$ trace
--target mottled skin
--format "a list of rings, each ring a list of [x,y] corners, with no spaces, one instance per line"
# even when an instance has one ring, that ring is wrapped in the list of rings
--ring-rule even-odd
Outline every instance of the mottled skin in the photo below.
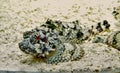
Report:
[[[46,60],[47,63],[52,64],[56,64],[60,62],[74,61],[81,59],[84,55],[85,52],[84,51],[79,45],[80,44],[76,44],[64,43],[64,47],[63,45],[61,45],[61,49],[57,49],[57,50],[55,54],[56,55],[54,55]]]
[[[112,33],[111,32],[111,36],[110,34],[109,37],[107,39],[106,43],[111,46],[119,50],[120,52],[120,31],[116,31]]]
[[[31,55],[44,58],[46,63],[52,64],[56,64],[60,62],[74,61],[75,60],[81,59],[84,55],[84,50],[76,43],[80,43],[82,41],[83,33],[80,31],[82,30],[80,26],[78,26],[78,21],[71,22],[69,23],[58,21],[53,21],[49,19],[48,19],[45,24],[42,25],[38,28],[32,29],[31,31],[27,31],[23,33],[23,37],[24,39],[23,41],[19,43],[19,48],[24,52],[28,54],[32,54]],[[43,26],[43,29],[40,29],[40,27],[42,28]],[[45,29],[44,31],[44,28],[47,28],[47,30]],[[72,26],[69,26],[70,25]]]
[[[120,20],[120,6],[116,7],[114,7],[114,11],[112,13],[114,17],[116,20]]]
[[[84,55],[85,52],[84,51],[82,47],[80,47],[80,44],[86,40],[91,36],[92,33],[92,36],[94,32],[93,32],[91,28],[86,30],[88,30],[88,31],[84,33],[83,31],[86,29],[82,29],[82,28],[79,24],[78,20],[71,22],[54,21],[49,19],[48,19],[45,24],[41,25],[41,26],[34,29],[33,30],[24,32],[23,35],[24,40],[23,41],[19,43],[19,48],[24,52],[28,54],[32,54],[31,55],[44,58],[46,63],[51,64],[56,64],[60,62],[74,61],[77,60],[81,59]],[[104,30],[100,31],[99,28],[103,29],[100,27],[98,25],[96,29],[100,32],[101,32]],[[108,25],[105,20],[105,25],[103,26]],[[99,42],[99,38],[97,41]],[[106,28],[109,29],[109,27]],[[93,26],[92,27],[93,29]]]

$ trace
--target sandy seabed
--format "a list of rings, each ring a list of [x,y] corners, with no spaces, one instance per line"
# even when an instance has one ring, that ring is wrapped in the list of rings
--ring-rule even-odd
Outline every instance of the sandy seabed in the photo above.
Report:
[[[96,44],[88,43],[82,44],[86,53],[84,57],[78,61],[67,62],[63,63],[59,63],[58,65],[54,65],[48,64],[42,62],[34,61],[31,56],[25,54],[19,49],[18,44],[22,39],[22,35],[24,31],[30,30],[41,25],[39,24],[44,22],[49,18],[55,20],[59,20],[68,22],[70,21],[79,20],[82,25],[87,26],[94,25],[101,21],[106,20],[104,19],[108,20],[111,25],[110,30],[113,31],[119,30],[119,27],[116,27],[115,23],[118,21],[114,19],[114,18],[112,14],[114,7],[120,6],[120,1],[116,0],[68,0],[0,0],[0,70],[23,71],[60,71],[65,70],[69,71],[76,70],[80,70],[80,69],[84,70],[88,69],[93,70],[100,70],[106,68],[114,69],[116,68],[120,68],[120,52],[114,48],[108,46],[103,44]],[[86,47],[87,44],[90,44],[89,47]],[[93,47],[97,47],[95,48],[93,50]],[[105,51],[109,51],[109,53],[107,52]]]

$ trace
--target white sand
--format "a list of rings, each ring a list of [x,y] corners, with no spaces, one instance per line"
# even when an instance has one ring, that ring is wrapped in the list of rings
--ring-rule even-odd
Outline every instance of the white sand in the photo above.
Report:
[[[44,21],[48,18],[50,18],[54,20],[60,20],[69,22],[70,21],[77,20],[77,19],[81,21],[81,24],[87,26],[94,25],[98,22],[102,21],[105,19],[107,19],[111,25],[111,30],[113,31],[118,30],[119,27],[117,27],[113,24],[117,22],[112,15],[113,7],[119,6],[120,3],[117,2],[117,0],[70,0],[0,0],[0,70],[11,70],[18,71],[16,70],[34,71],[43,70],[48,71],[53,70],[51,71],[64,70],[82,69],[86,69],[88,68],[92,70],[105,68],[109,67],[116,68],[120,67],[120,52],[119,52],[115,49],[102,44],[91,44],[90,47],[85,47],[85,51],[86,53],[84,57],[79,61],[69,62],[65,63],[61,63],[57,65],[50,65],[43,63],[35,61],[33,61],[31,57],[27,55],[20,51],[18,47],[18,43],[22,40],[22,33],[27,30],[29,30],[36,27],[40,25],[40,22],[46,22]],[[83,44],[86,45],[88,44]],[[92,48],[95,47],[94,49]],[[26,62],[24,63],[21,62]]]

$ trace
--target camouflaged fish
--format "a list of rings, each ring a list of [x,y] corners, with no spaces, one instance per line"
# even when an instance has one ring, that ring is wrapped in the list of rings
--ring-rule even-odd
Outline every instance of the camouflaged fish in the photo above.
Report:
[[[24,53],[33,55],[34,56],[45,58],[45,62],[49,64],[56,64],[60,62],[74,61],[77,60],[81,59],[84,55],[85,53],[82,47],[80,47],[80,44],[89,38],[94,32],[92,31],[93,27],[89,29],[83,29],[80,25],[78,20],[72,22],[68,22],[56,21],[56,20],[54,21],[50,19],[48,19],[45,23],[41,25],[41,26],[31,30],[32,31],[27,31],[23,33],[23,41],[19,43],[19,47]],[[101,28],[101,24],[99,22],[99,25],[95,28],[100,32],[101,32],[104,30]],[[106,22],[108,21],[104,21],[106,29],[109,29],[110,25]],[[87,32],[84,31],[86,30]]]

